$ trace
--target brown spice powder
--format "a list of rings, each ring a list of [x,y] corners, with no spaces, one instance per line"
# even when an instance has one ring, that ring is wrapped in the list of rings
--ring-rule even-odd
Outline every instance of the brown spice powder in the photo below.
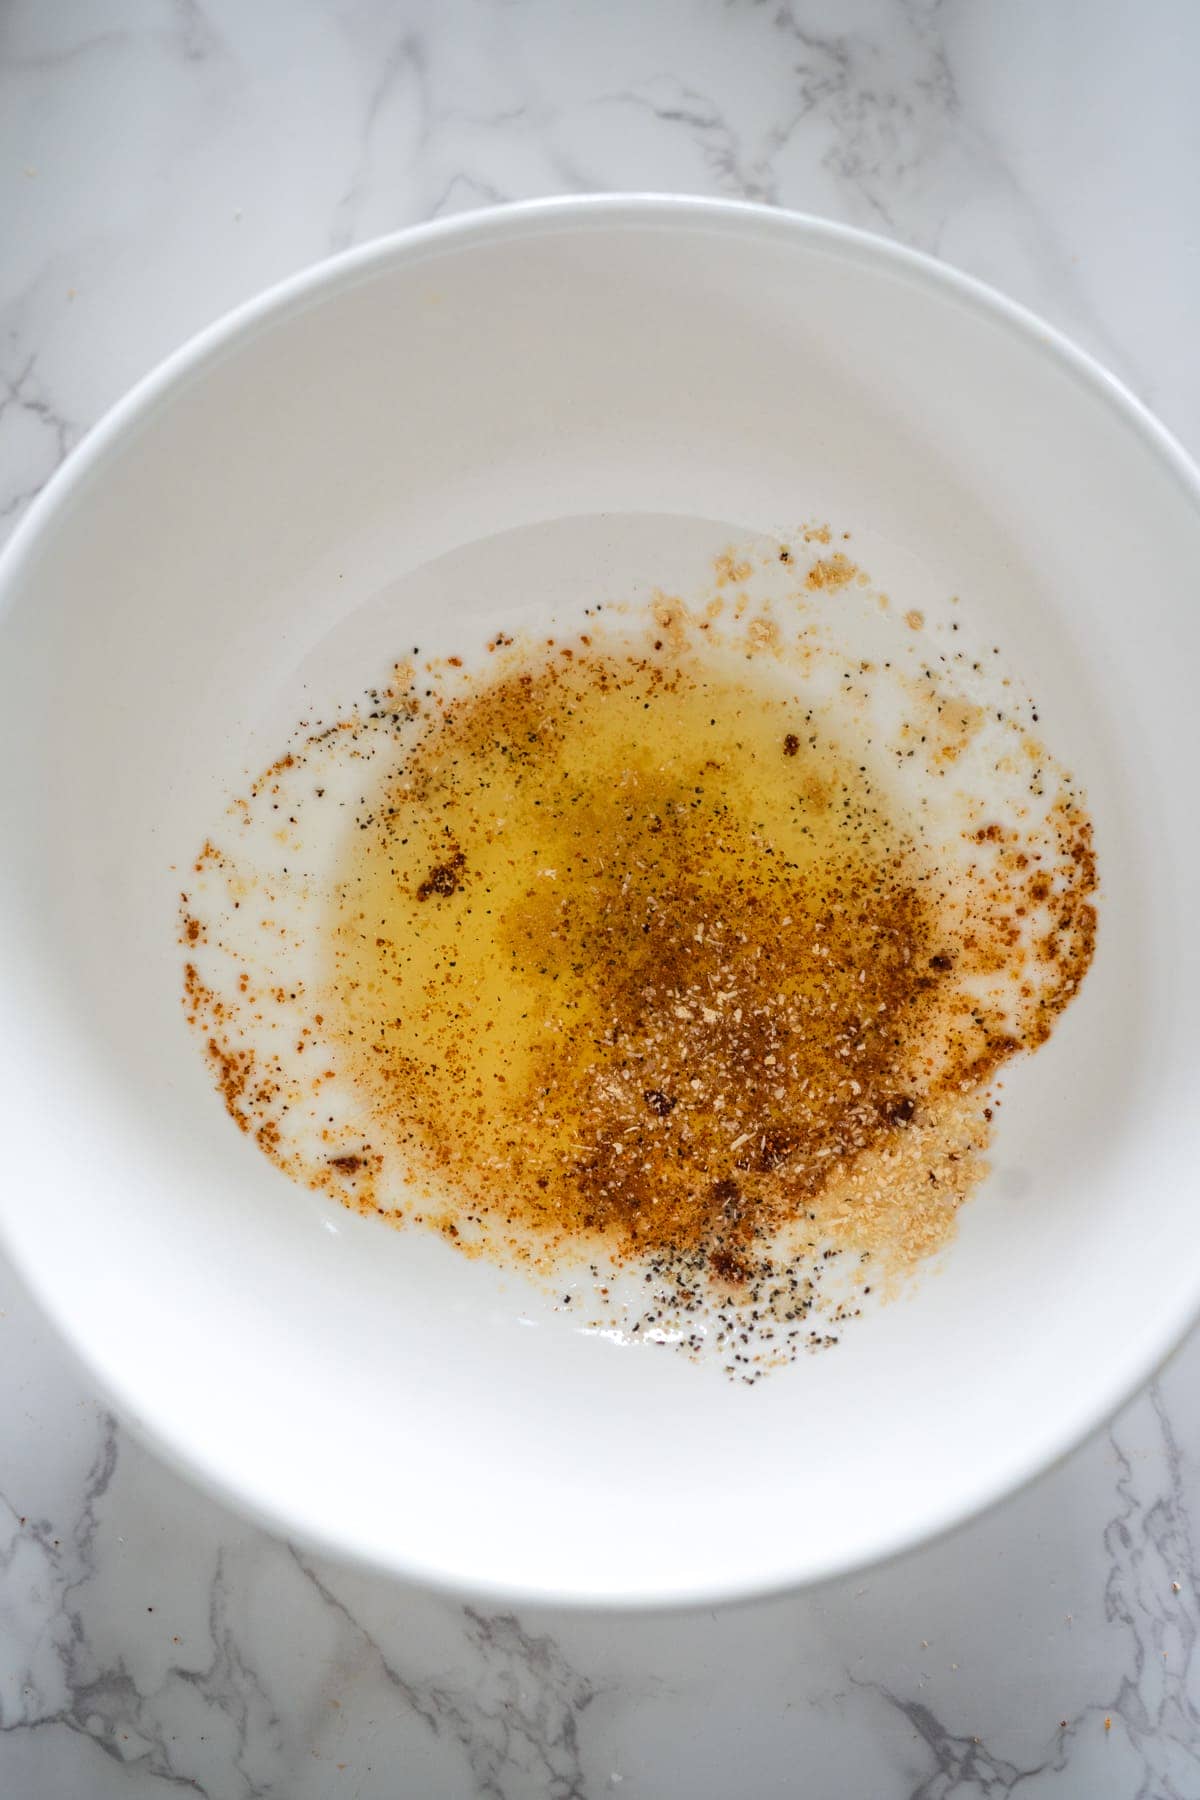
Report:
[[[958,856],[928,842],[859,741],[840,738],[838,719],[710,660],[716,599],[698,623],[679,599],[656,597],[651,652],[607,647],[589,632],[516,662],[499,633],[489,675],[462,676],[452,701],[421,687],[408,661],[365,719],[343,719],[310,739],[364,759],[390,744],[388,768],[363,791],[328,918],[328,979],[308,996],[274,966],[270,940],[287,934],[265,906],[261,962],[208,984],[228,946],[197,894],[180,896],[186,1004],[231,1117],[290,1175],[367,1214],[424,1220],[466,1254],[516,1255],[552,1271],[563,1251],[635,1259],[654,1282],[646,1329],[663,1320],[663,1293],[685,1318],[705,1288],[719,1296],[716,1337],[742,1380],[778,1328],[813,1349],[838,1340],[806,1323],[829,1258],[872,1258],[865,1291],[942,1245],[984,1165],[993,1112],[987,1087],[1007,1059],[1044,1041],[1081,982],[1094,952],[1096,865],[1087,815],[1028,732],[1020,745],[1034,797],[1050,768],[1048,827],[1035,832],[970,804]],[[907,685],[906,717],[888,754],[954,777],[993,714],[935,683],[928,667]],[[209,839],[195,862],[196,883],[223,882],[234,910],[257,892],[255,878]],[[288,781],[302,777],[306,751],[280,757],[249,791],[278,815]],[[744,622],[740,656],[783,658],[779,619],[757,611]],[[797,576],[808,593],[867,580],[839,551]],[[717,589],[747,582],[752,565],[731,551],[716,563]],[[874,672],[866,660],[841,673],[843,708]],[[294,1127],[305,1115],[323,1120],[315,1145]],[[275,1008],[288,1039],[258,1029]],[[802,532],[805,543],[829,544],[823,527]]]
[[[496,1236],[520,1227],[548,1246],[600,1238],[622,1255],[707,1256],[712,1274],[728,1280],[750,1251],[797,1221],[910,1261],[944,1239],[983,1162],[982,1087],[1008,1057],[1046,1034],[1090,959],[1093,869],[1081,847],[1076,888],[1055,898],[1052,927],[1030,948],[1004,908],[1022,886],[1000,862],[953,880],[935,868],[856,763],[813,730],[781,732],[761,694],[660,661],[581,651],[572,664],[522,670],[476,688],[432,723],[355,841],[356,865],[343,889],[329,1011],[356,1080],[375,1096],[375,1126],[444,1192]],[[978,977],[1003,975],[1010,990],[1031,957],[1054,967],[1015,1031],[1008,1002],[979,996]],[[974,834],[990,856],[1004,835],[992,824]]]

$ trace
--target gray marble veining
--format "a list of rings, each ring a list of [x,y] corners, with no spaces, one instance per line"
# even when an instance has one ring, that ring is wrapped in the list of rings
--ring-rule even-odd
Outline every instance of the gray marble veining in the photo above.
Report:
[[[940,0],[670,0],[563,5],[553,0],[263,0],[105,0],[55,7],[10,0],[0,17],[0,525],[5,532],[101,410],[188,334],[270,281],[342,247],[418,219],[531,194],[613,187],[707,192],[799,207],[886,232],[996,283],[1096,350],[1200,452],[1200,235],[1194,228],[1200,124],[1191,89],[1200,13],[1172,4]],[[814,1796],[818,1800],[1195,1800],[1200,1791],[1198,1340],[1111,1427],[1034,1486],[962,1532],[878,1571],[780,1602],[708,1614],[630,1619],[480,1611],[322,1563],[236,1519],[147,1456],[102,1409],[5,1270],[0,1290],[0,1794],[22,1800],[141,1800],[183,1791],[209,1800],[520,1796]]]

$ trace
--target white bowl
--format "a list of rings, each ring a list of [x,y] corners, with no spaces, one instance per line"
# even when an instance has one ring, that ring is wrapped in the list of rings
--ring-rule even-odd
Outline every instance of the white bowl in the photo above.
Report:
[[[353,253],[284,285],[192,342],[108,416],[32,510],[2,563],[4,817],[0,965],[6,1002],[0,1086],[9,1149],[1,1205],[5,1243],[41,1303],[130,1424],[184,1469],[282,1532],[329,1551],[479,1595],[613,1603],[710,1601],[808,1582],[898,1551],[991,1503],[1073,1445],[1143,1380],[1182,1334],[1200,1302],[1196,779],[1200,540],[1197,474],[1159,426],[1099,368],[1026,313],[937,264],[846,229],[739,205],[651,198],[539,203],[427,227]],[[323,667],[326,645],[478,638],[524,599],[502,555],[488,584],[424,581],[432,560],[515,526],[571,519],[595,561],[566,558],[558,579],[567,600],[604,578],[603,518],[649,514],[668,561],[673,518],[772,531],[815,516],[853,525],[876,578],[905,594],[960,593],[1033,684],[1053,749],[1087,785],[1104,889],[1098,955],[1084,991],[1045,1050],[1009,1076],[992,1178],[968,1208],[944,1268],[819,1355],[746,1390],[676,1357],[587,1337],[491,1267],[457,1257],[438,1240],[378,1227],[288,1183],[228,1122],[180,1014],[176,911],[181,875],[238,779],[294,718],[299,672]],[[337,676],[356,693],[378,672],[347,657]]]

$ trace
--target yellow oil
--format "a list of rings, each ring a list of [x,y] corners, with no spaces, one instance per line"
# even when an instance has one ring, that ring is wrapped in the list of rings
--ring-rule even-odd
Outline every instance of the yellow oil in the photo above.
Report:
[[[447,1197],[450,1229],[496,1220],[557,1237],[600,1233],[624,1248],[707,1249],[727,1260],[815,1199],[833,1170],[908,1124],[927,1084],[923,1048],[950,965],[921,844],[861,762],[799,701],[718,663],[576,649],[477,683],[430,721],[350,834],[331,925],[330,1024],[357,1081],[371,1096],[378,1141],[403,1152],[410,1179]]]

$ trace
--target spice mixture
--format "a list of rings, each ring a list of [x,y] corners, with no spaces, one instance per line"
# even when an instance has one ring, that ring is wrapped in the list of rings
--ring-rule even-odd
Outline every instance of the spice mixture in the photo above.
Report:
[[[232,912],[267,891],[236,855],[210,842],[197,860],[195,889],[223,894],[225,913],[184,895],[185,997],[233,1117],[288,1171],[366,1212],[433,1225],[464,1250],[518,1259],[549,1274],[582,1256],[594,1277],[599,1327],[612,1270],[645,1267],[652,1301],[626,1328],[700,1348],[711,1328],[737,1374],[836,1338],[812,1318],[830,1258],[850,1254],[855,1284],[830,1315],[840,1322],[874,1284],[946,1242],[961,1202],[982,1175],[992,1116],[988,1087],[1006,1059],[1043,1041],[1089,964],[1095,928],[1090,824],[1024,719],[990,714],[928,671],[916,679],[861,663],[831,685],[780,679],[780,620],[762,613],[724,642],[678,603],[662,602],[643,636],[591,629],[534,646],[498,639],[485,666],[423,692],[414,661],[362,712],[310,737],[263,776],[242,809],[285,809],[281,856],[296,844],[300,806],[323,802],[322,769],[352,769],[340,858],[325,883],[299,886],[281,864],[251,954],[233,951]],[[976,795],[931,808],[908,781],[914,760],[944,789],[999,730],[1008,802],[992,810]],[[904,714],[880,740],[867,733],[865,708],[877,680],[892,679]],[[801,575],[807,590],[841,592],[859,573],[841,552]],[[288,942],[318,925],[319,951],[303,981],[284,974]],[[224,983],[200,973],[198,939],[225,955]],[[718,569],[718,588],[751,572],[729,556]]]

